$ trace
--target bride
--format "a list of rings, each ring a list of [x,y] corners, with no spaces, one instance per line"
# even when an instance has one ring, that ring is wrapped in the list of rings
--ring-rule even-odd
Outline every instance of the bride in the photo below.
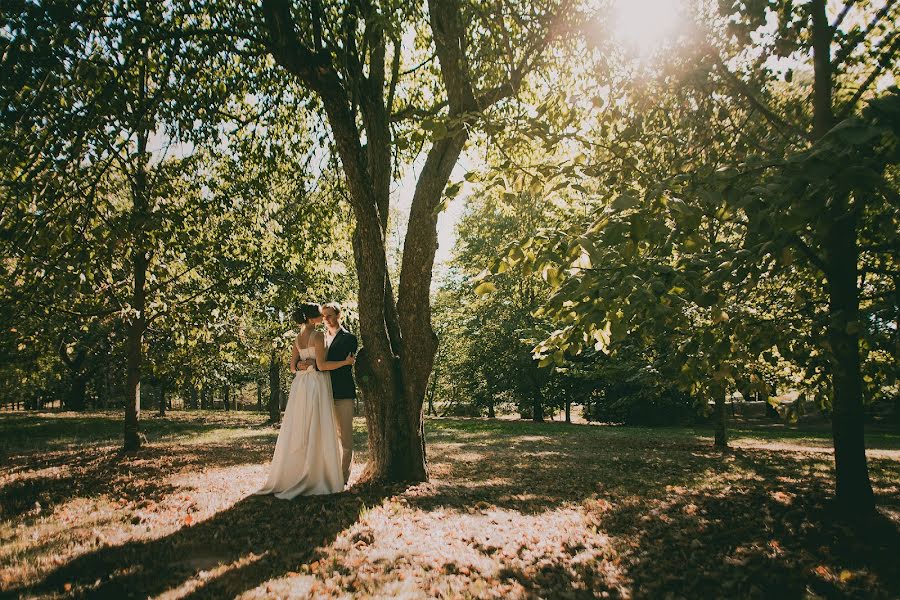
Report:
[[[323,319],[319,304],[303,304],[294,312],[293,319],[303,327],[294,341],[290,369],[294,376],[285,412],[280,429],[268,478],[264,486],[256,494],[274,494],[277,498],[290,499],[300,495],[330,494],[342,491],[344,484],[342,469],[342,449],[337,435],[330,375],[327,371],[354,364],[356,358],[351,354],[343,361],[326,361],[324,335],[315,328]],[[296,370],[298,362],[314,358],[317,369]]]

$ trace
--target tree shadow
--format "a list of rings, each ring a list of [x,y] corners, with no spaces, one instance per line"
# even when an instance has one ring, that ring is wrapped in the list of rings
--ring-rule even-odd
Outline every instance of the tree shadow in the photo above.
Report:
[[[128,454],[111,447],[87,447],[78,452],[48,453],[30,460],[27,467],[8,469],[11,476],[21,472],[48,470],[45,474],[13,478],[0,489],[0,515],[5,519],[13,519],[33,510],[37,504],[42,510],[78,498],[89,498],[105,494],[113,498],[129,501],[148,500],[156,501],[180,488],[166,482],[167,476],[180,472],[196,472],[212,466],[217,468],[262,463],[271,458],[271,449],[267,443],[272,439],[272,434],[262,434],[221,443],[148,445],[135,454]]]
[[[90,551],[55,569],[38,582],[6,591],[10,597],[59,594],[71,586],[70,596],[147,597],[173,590],[194,597],[231,597],[261,585],[296,585],[286,575],[319,559],[341,572],[359,567],[343,557],[363,541],[356,558],[378,565],[373,594],[389,597],[404,575],[411,573],[441,587],[439,593],[418,591],[420,595],[488,597],[493,590],[477,588],[493,577],[510,596],[588,598],[606,592],[615,597],[628,587],[634,597],[802,597],[808,590],[826,597],[898,597],[900,576],[891,561],[900,553],[897,525],[883,518],[874,536],[866,537],[841,524],[830,508],[833,468],[828,454],[750,448],[721,453],[695,437],[631,429],[595,435],[597,429],[524,424],[509,433],[501,425],[474,422],[455,429],[455,422],[428,434],[434,482],[408,488],[357,487],[344,494],[288,500],[250,496],[200,522],[153,540],[138,540]],[[270,460],[273,433],[216,444],[151,447],[148,461],[132,465],[115,452],[93,456],[106,466],[96,470],[88,455],[78,467],[90,481],[78,493],[90,494],[130,469],[127,482],[149,485],[133,497],[168,493],[161,475]],[[403,533],[407,517],[423,518],[430,525],[417,531],[463,553],[449,555],[435,572],[408,546],[385,544],[381,558],[365,536],[388,540]],[[869,459],[880,485],[878,503],[900,509],[896,461]],[[554,536],[553,527],[575,513],[585,521],[569,521],[581,530],[556,536],[557,541],[575,544],[559,549],[523,540],[520,555],[517,526],[533,527],[536,535]],[[366,508],[375,506],[394,495],[381,517],[355,525]],[[73,498],[72,488],[42,483],[65,500]],[[357,448],[365,448],[365,432],[356,431]],[[475,573],[480,560],[497,565]]]
[[[519,439],[511,438],[500,448],[483,431],[466,437],[466,442],[442,448],[439,458],[432,466],[445,471],[433,494],[417,496],[409,501],[425,511],[443,508],[465,510],[480,502],[527,514],[538,514],[567,503],[578,504],[599,493],[610,496],[640,493],[651,498],[664,494],[667,487],[692,485],[708,471],[725,472],[730,468],[710,446],[693,438],[669,439],[622,440],[608,446],[564,437],[525,435]],[[654,478],[636,481],[634,475],[649,468],[653,470]],[[583,460],[586,453],[596,452],[596,459],[590,462]],[[439,447],[444,438],[435,435],[432,446]],[[501,466],[485,472],[485,465]]]
[[[96,411],[88,413],[61,412],[57,413],[16,413],[0,414],[0,446],[18,449],[62,449],[73,444],[82,445],[86,439],[96,443],[121,444],[122,428],[122,415],[117,411]],[[141,415],[141,430],[150,440],[195,435],[209,430],[211,425],[221,429],[245,429],[250,421],[264,417],[259,413],[246,412],[233,416],[229,413],[206,411],[175,411],[164,417],[151,414]]]
[[[900,588],[896,559],[900,554],[900,527],[882,515],[862,529],[849,525],[853,515],[839,514],[834,510],[830,481],[824,478],[797,475],[822,470],[821,458],[785,457],[784,453],[739,450],[731,453],[730,471],[744,474],[733,487],[678,490],[648,511],[646,506],[624,502],[605,515],[602,522],[606,532],[628,542],[633,547],[628,563],[636,597],[681,597],[802,598],[812,596],[861,598],[895,597]],[[900,506],[900,492],[880,496],[879,503]]]
[[[529,515],[545,515],[564,506],[581,506],[596,518],[597,528],[613,538],[635,597],[802,597],[810,591],[828,597],[898,597],[900,573],[895,564],[900,552],[900,530],[897,523],[883,516],[863,531],[847,525],[849,515],[836,514],[832,507],[833,469],[830,454],[740,448],[723,453],[696,439],[663,439],[635,436],[609,444],[593,442],[588,449],[581,440],[538,436],[535,429],[507,439],[502,447],[490,442],[488,427],[474,427],[448,444],[440,459],[447,462],[445,482],[438,482],[431,493],[408,498],[410,505],[424,511],[449,510],[461,513],[498,508]],[[527,573],[512,567],[499,575],[517,581],[531,594],[544,595],[566,584],[578,598],[570,568],[548,565]],[[900,508],[900,491],[896,486],[896,461],[869,459],[879,506]],[[595,590],[611,591],[597,562],[579,566],[579,580]],[[433,436],[436,446],[446,440],[440,435]],[[503,465],[486,473],[485,465]]]
[[[180,587],[191,597],[202,598],[233,597],[270,579],[298,569],[302,564],[315,560],[319,548],[332,542],[339,533],[353,524],[365,508],[378,503],[387,495],[399,491],[371,486],[363,486],[347,492],[326,496],[299,497],[288,502],[269,496],[248,496],[208,519],[160,538],[101,548],[82,555],[57,568],[35,584],[8,590],[9,597],[55,594],[67,591],[77,597],[97,597],[124,598],[153,596]]]

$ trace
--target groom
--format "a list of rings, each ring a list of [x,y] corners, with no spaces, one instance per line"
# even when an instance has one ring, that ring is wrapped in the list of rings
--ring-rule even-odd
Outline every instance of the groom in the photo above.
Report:
[[[345,484],[348,482],[353,451],[353,417],[356,392],[352,366],[347,365],[329,372],[331,379],[337,419],[337,430],[343,450],[342,467]],[[326,347],[326,361],[338,361],[346,359],[349,354],[355,354],[358,346],[357,338],[341,325],[341,305],[335,301],[322,305],[321,311],[326,325],[325,343]],[[315,366],[314,361],[307,361],[307,366]]]

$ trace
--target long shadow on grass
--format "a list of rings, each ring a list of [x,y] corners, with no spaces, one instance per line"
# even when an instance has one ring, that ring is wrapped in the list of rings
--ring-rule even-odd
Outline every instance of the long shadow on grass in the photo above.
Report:
[[[737,451],[729,454],[730,471],[746,474],[731,485],[674,490],[650,511],[636,503],[622,503],[602,517],[603,528],[611,535],[630,542],[634,550],[627,555],[628,570],[634,582],[635,597],[653,598],[673,594],[677,597],[765,597],[808,598],[808,590],[826,597],[895,598],[900,590],[895,558],[900,555],[900,532],[895,524],[884,518],[860,531],[842,524],[848,515],[836,515],[831,503],[832,483],[829,477],[807,475],[821,472],[822,459],[765,451]],[[880,496],[879,503],[900,507],[900,496],[896,494]]]
[[[8,590],[11,597],[62,593],[68,588],[75,597],[131,598],[153,596],[184,585],[189,597],[204,598],[232,597],[310,562],[317,557],[316,548],[331,543],[339,533],[353,524],[364,508],[378,503],[388,494],[398,491],[372,487],[361,487],[345,493],[327,496],[300,497],[290,501],[279,500],[271,496],[249,496],[211,518],[158,539],[102,548],[76,558],[47,575],[43,580],[31,586]],[[209,577],[196,578],[200,571],[209,571]]]
[[[594,431],[579,427],[522,425],[521,435],[505,437],[500,444],[487,426],[475,423],[476,429],[466,433],[440,431],[430,436],[433,464],[438,470],[445,468],[447,474],[440,477],[434,494],[411,499],[422,509],[448,508],[465,510],[480,502],[528,514],[538,514],[566,503],[579,503],[595,495],[637,495],[656,497],[664,493],[667,486],[691,486],[707,470],[722,472],[730,469],[707,444],[691,437],[674,437],[652,431],[615,432],[609,437],[594,437]]]
[[[900,597],[900,577],[895,562],[900,553],[900,534],[896,524],[884,518],[865,534],[844,526],[829,506],[833,490],[832,457],[826,455],[764,450],[740,450],[721,454],[704,442],[642,431],[625,436],[587,438],[541,435],[541,428],[523,428],[523,435],[505,439],[503,445],[491,445],[489,427],[474,425],[466,435],[432,435],[435,446],[445,445],[441,458],[448,472],[431,495],[409,498],[410,504],[424,510],[447,509],[463,512],[494,506],[527,514],[541,514],[565,504],[581,504],[596,516],[600,528],[615,539],[636,597],[803,597],[807,589],[829,597]],[[500,576],[517,579],[529,591],[539,595],[553,591],[563,575],[557,574],[547,583],[511,571]],[[897,472],[896,462],[871,460],[875,486]],[[900,492],[888,484],[878,496],[878,504],[900,509]],[[603,574],[582,573],[582,579],[602,590]]]
[[[69,412],[57,413],[12,413],[0,414],[0,455],[10,454],[12,463],[32,458],[33,453],[66,450],[75,445],[80,447],[88,444],[121,445],[122,419],[120,413],[107,411],[86,413]],[[263,418],[258,413],[240,412],[234,414],[218,411],[191,411],[175,411],[166,417],[144,416],[141,420],[141,431],[152,441],[162,441],[173,438],[194,436],[209,431],[211,426],[216,429],[247,429],[256,418]]]
[[[133,456],[112,448],[86,448],[76,452],[59,452],[36,457],[29,464],[29,471],[49,469],[45,475],[14,478],[0,489],[0,515],[5,519],[15,518],[33,509],[37,503],[43,509],[77,498],[89,498],[105,494],[115,499],[156,501],[179,488],[167,483],[167,476],[179,472],[197,472],[209,467],[219,468],[264,462],[271,457],[271,434],[262,434],[225,443],[178,445],[171,444],[146,446]]]

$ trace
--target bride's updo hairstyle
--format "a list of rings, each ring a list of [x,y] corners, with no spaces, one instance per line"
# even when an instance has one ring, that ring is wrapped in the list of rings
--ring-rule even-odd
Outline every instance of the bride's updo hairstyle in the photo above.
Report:
[[[313,303],[303,303],[293,310],[292,319],[299,324],[305,324],[311,319],[315,318],[321,315],[321,308],[319,304]]]

